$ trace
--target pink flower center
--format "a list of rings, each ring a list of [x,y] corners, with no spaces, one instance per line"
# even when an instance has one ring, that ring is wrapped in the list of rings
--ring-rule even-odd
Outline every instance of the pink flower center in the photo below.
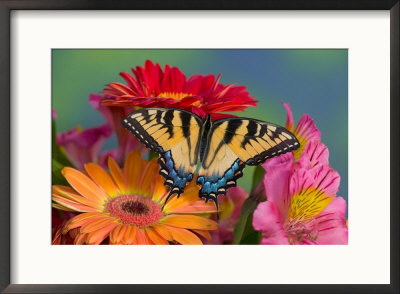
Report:
[[[121,222],[127,224],[133,224],[140,227],[146,227],[153,224],[157,223],[162,218],[163,214],[160,205],[148,198],[142,196],[132,195],[126,195],[124,196],[119,196],[108,201],[105,205],[105,211],[120,219]]]
[[[285,230],[291,244],[300,244],[306,242],[314,243],[318,238],[318,227],[317,223],[313,220],[308,222],[303,222],[296,220],[292,220],[285,224]]]

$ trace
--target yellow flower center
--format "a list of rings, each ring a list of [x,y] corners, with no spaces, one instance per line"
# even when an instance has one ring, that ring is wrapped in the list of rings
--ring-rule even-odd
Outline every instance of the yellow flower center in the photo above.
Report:
[[[179,92],[163,92],[158,95],[159,98],[169,98],[173,99],[177,101],[179,101],[186,97],[191,96],[193,95],[189,93]]]
[[[317,188],[311,187],[303,190],[298,194],[294,195],[291,200],[290,208],[287,219],[285,223],[285,227],[291,243],[295,240],[300,241],[304,238],[314,241],[319,237],[316,229],[317,223],[315,219],[327,206],[333,199],[331,196],[325,194]]]

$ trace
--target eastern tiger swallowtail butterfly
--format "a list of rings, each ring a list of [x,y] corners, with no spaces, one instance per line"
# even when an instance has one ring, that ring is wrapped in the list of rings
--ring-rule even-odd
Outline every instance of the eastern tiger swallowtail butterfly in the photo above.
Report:
[[[197,169],[198,162],[202,162],[198,172],[197,182],[201,187],[198,195],[207,201],[212,199],[218,208],[217,195],[225,195],[228,188],[236,186],[236,180],[241,177],[245,165],[258,165],[270,158],[296,149],[300,146],[298,141],[292,133],[283,127],[270,123],[248,118],[230,118],[222,119],[212,122],[209,114],[204,121],[200,117],[190,112],[173,108],[148,108],[135,111],[128,115],[122,122],[123,126],[133,133],[146,147],[159,154],[158,162],[161,166],[160,173],[165,179],[165,185],[170,186],[170,192],[165,202],[174,194],[180,195],[184,190],[188,182],[192,180]]]

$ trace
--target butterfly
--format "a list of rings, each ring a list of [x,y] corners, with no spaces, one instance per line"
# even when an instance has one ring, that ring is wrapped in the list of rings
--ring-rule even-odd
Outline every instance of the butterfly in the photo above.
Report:
[[[206,203],[211,199],[218,209],[217,196],[225,195],[228,188],[236,186],[236,180],[242,176],[245,165],[259,165],[268,159],[297,149],[300,145],[296,137],[289,131],[283,127],[263,121],[247,118],[234,117],[212,121],[210,115],[206,116],[205,120],[190,112],[173,108],[148,108],[134,111],[127,116],[122,122],[123,126],[135,135],[149,149],[159,154],[158,162],[161,168],[159,173],[165,178],[164,184],[170,187],[170,192],[166,199],[165,204],[171,196],[175,194],[179,197],[189,182],[193,180],[195,174],[198,170],[197,184],[201,186],[199,193],[200,198],[205,198]]]

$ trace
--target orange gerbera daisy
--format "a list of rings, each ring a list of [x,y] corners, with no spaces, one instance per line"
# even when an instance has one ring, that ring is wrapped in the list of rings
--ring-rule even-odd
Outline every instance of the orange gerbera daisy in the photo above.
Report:
[[[168,194],[163,183],[163,179],[158,173],[159,167],[155,159],[151,161],[142,160],[139,152],[133,150],[128,156],[122,169],[117,164],[110,156],[108,160],[109,174],[97,164],[89,163],[84,166],[86,173],[66,166],[61,172],[72,187],[54,185],[52,189],[53,207],[67,211],[81,212],[66,223],[62,232],[64,234],[73,229],[78,231],[74,240],[74,244],[101,244],[107,237],[110,244],[203,244],[199,236],[211,239],[209,231],[217,229],[217,222],[196,214],[203,214],[215,212],[215,207],[210,203],[206,203],[198,198],[198,188],[195,182],[186,187],[185,192],[179,199],[175,196],[170,198],[166,205],[162,207]]]

